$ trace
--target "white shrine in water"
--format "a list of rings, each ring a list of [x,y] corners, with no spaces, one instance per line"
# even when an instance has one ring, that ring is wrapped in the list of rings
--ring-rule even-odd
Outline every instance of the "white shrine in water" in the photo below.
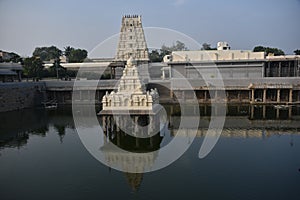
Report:
[[[156,105],[159,103],[159,95],[156,88],[146,92],[144,85],[142,85],[139,75],[136,62],[131,56],[127,61],[127,63],[123,71],[123,74],[119,82],[118,86],[117,91],[113,91],[109,94],[108,92],[103,96],[102,101],[103,108],[100,114],[121,114],[125,111],[129,111],[133,114],[149,114],[153,113],[154,115]]]

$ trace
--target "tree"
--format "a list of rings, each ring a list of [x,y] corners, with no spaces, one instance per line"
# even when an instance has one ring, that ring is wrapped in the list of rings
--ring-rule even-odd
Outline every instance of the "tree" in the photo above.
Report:
[[[31,77],[40,79],[41,78],[43,67],[44,69],[43,63],[41,59],[36,57],[27,57],[29,58],[25,58],[23,62],[24,62],[24,70],[23,74],[27,76],[27,78],[31,78]]]
[[[173,51],[183,51],[188,50],[188,49],[183,42],[179,41],[176,41],[176,44],[173,44],[173,45],[169,47],[164,45],[162,45],[161,50],[162,51],[164,51],[170,53]]]
[[[174,51],[183,51],[188,50],[188,49],[183,42],[177,41],[175,42],[177,43],[170,48]]]
[[[1,51],[0,49],[0,53],[1,52],[6,55],[2,57],[1,55],[0,60],[0,62],[13,62],[15,63],[22,62],[22,58],[17,54],[13,52],[9,52]]]
[[[171,54],[174,51],[183,51],[188,50],[188,49],[183,42],[179,41],[176,41],[176,43],[169,47],[164,45],[162,45],[161,49],[157,50],[152,50],[149,54],[149,58],[151,62],[160,62],[162,61],[164,56],[167,55]]]
[[[83,62],[87,57],[88,52],[86,50],[82,49],[76,49],[72,47],[68,46],[63,49],[65,49],[64,54],[66,57],[68,61],[68,62],[72,63]]]
[[[22,62],[22,58],[17,54],[13,52],[10,53],[11,58],[10,58],[9,62],[14,62],[15,63]]]
[[[254,46],[253,52],[265,52],[267,55],[270,54],[270,53],[275,55],[276,56],[281,55],[285,55],[284,51],[280,49],[276,48],[268,47],[260,46],[256,46],[255,48]]]
[[[39,57],[42,61],[49,61],[55,59],[60,59],[58,58],[62,55],[62,51],[56,47],[55,46],[51,46],[49,47],[36,47],[33,53],[34,58],[35,57]]]
[[[149,58],[151,62],[161,62],[163,58],[161,52],[160,54],[159,50],[152,50],[149,54]]]
[[[51,73],[52,72],[51,74],[56,74],[57,79],[61,78],[61,77],[66,75],[66,68],[60,65],[60,59],[55,59],[54,63],[53,64],[50,68]],[[59,71],[63,71],[63,75],[62,73],[59,73]]]
[[[295,55],[300,55],[300,50],[298,49],[294,51]]]
[[[217,48],[212,48],[211,45],[212,44],[204,43],[203,42],[201,50],[217,50]]]
[[[69,46],[65,47],[64,48],[64,54],[68,59],[71,54],[71,51],[75,49],[74,48]]]
[[[259,46],[255,46],[253,50],[253,52],[265,52],[266,48],[267,47]]]
[[[76,49],[72,51],[70,56],[69,58],[69,62],[83,62],[86,57],[87,59],[87,51],[83,49]]]

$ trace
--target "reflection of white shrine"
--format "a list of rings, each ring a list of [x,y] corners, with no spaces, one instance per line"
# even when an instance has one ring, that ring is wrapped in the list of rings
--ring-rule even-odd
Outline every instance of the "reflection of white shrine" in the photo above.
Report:
[[[126,119],[126,116],[117,116],[107,115],[102,117],[103,136],[103,144],[99,149],[104,155],[105,160],[107,165],[111,168],[117,169],[121,171],[125,172],[128,182],[133,190],[136,190],[139,186],[142,180],[142,173],[150,170],[154,166],[156,158],[157,158],[159,149],[163,138],[160,134],[159,129],[160,126],[159,115],[153,115],[149,117],[154,119],[149,121],[148,127],[138,126],[137,127],[137,123],[131,125],[128,121],[130,117]],[[132,136],[123,131],[117,124],[119,124],[121,127],[126,124],[131,131]],[[141,137],[136,137],[137,135],[140,136],[145,134],[149,136],[145,138]]]
[[[125,153],[117,151],[114,150],[114,148],[110,148],[110,145],[106,144],[106,146],[102,147],[100,150],[104,152],[106,161],[108,166],[110,166],[114,168],[123,169],[121,170],[125,172],[138,173],[143,173],[144,171],[148,171],[153,165],[158,154],[157,152],[150,153],[146,154],[134,153]]]
[[[133,191],[137,191],[140,186],[143,178],[143,172],[149,170],[154,165],[156,157],[158,156],[158,153],[156,152],[149,153],[145,155],[146,154],[134,153],[125,153],[117,151],[115,151],[114,147],[112,147],[110,143],[106,143],[100,150],[104,153],[106,162],[108,166],[122,170],[125,174],[129,185]]]
[[[151,89],[150,91],[146,91],[145,87],[141,82],[135,60],[131,56],[127,61],[127,65],[126,65],[119,83],[117,91],[112,91],[109,95],[107,91],[102,99],[103,109],[101,114],[110,114],[111,111],[124,111],[128,110],[137,111],[143,114],[153,110],[156,103],[157,105],[159,101],[159,96],[156,89]]]

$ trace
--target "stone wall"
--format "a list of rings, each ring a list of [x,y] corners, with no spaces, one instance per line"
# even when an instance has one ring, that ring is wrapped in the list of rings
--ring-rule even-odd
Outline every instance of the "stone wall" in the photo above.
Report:
[[[40,105],[43,100],[45,96],[45,83],[41,82],[15,82],[11,83],[0,83],[0,112],[2,112],[22,109]]]

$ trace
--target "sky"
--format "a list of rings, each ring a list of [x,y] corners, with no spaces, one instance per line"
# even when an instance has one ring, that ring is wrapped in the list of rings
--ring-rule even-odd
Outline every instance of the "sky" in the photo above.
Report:
[[[121,19],[123,15],[128,14],[142,15],[143,27],[158,27],[175,30],[188,36],[200,44],[208,43],[215,47],[218,41],[227,41],[232,49],[245,50],[252,50],[255,46],[260,45],[281,48],[287,54],[293,54],[294,49],[300,49],[300,0],[222,0],[107,0],[0,0],[0,16],[1,20],[0,35],[0,50],[15,52],[22,56],[31,56],[35,47],[48,46],[54,45],[61,49],[66,46],[86,49],[89,53],[100,43],[120,31]],[[104,57],[99,54],[94,57]]]

